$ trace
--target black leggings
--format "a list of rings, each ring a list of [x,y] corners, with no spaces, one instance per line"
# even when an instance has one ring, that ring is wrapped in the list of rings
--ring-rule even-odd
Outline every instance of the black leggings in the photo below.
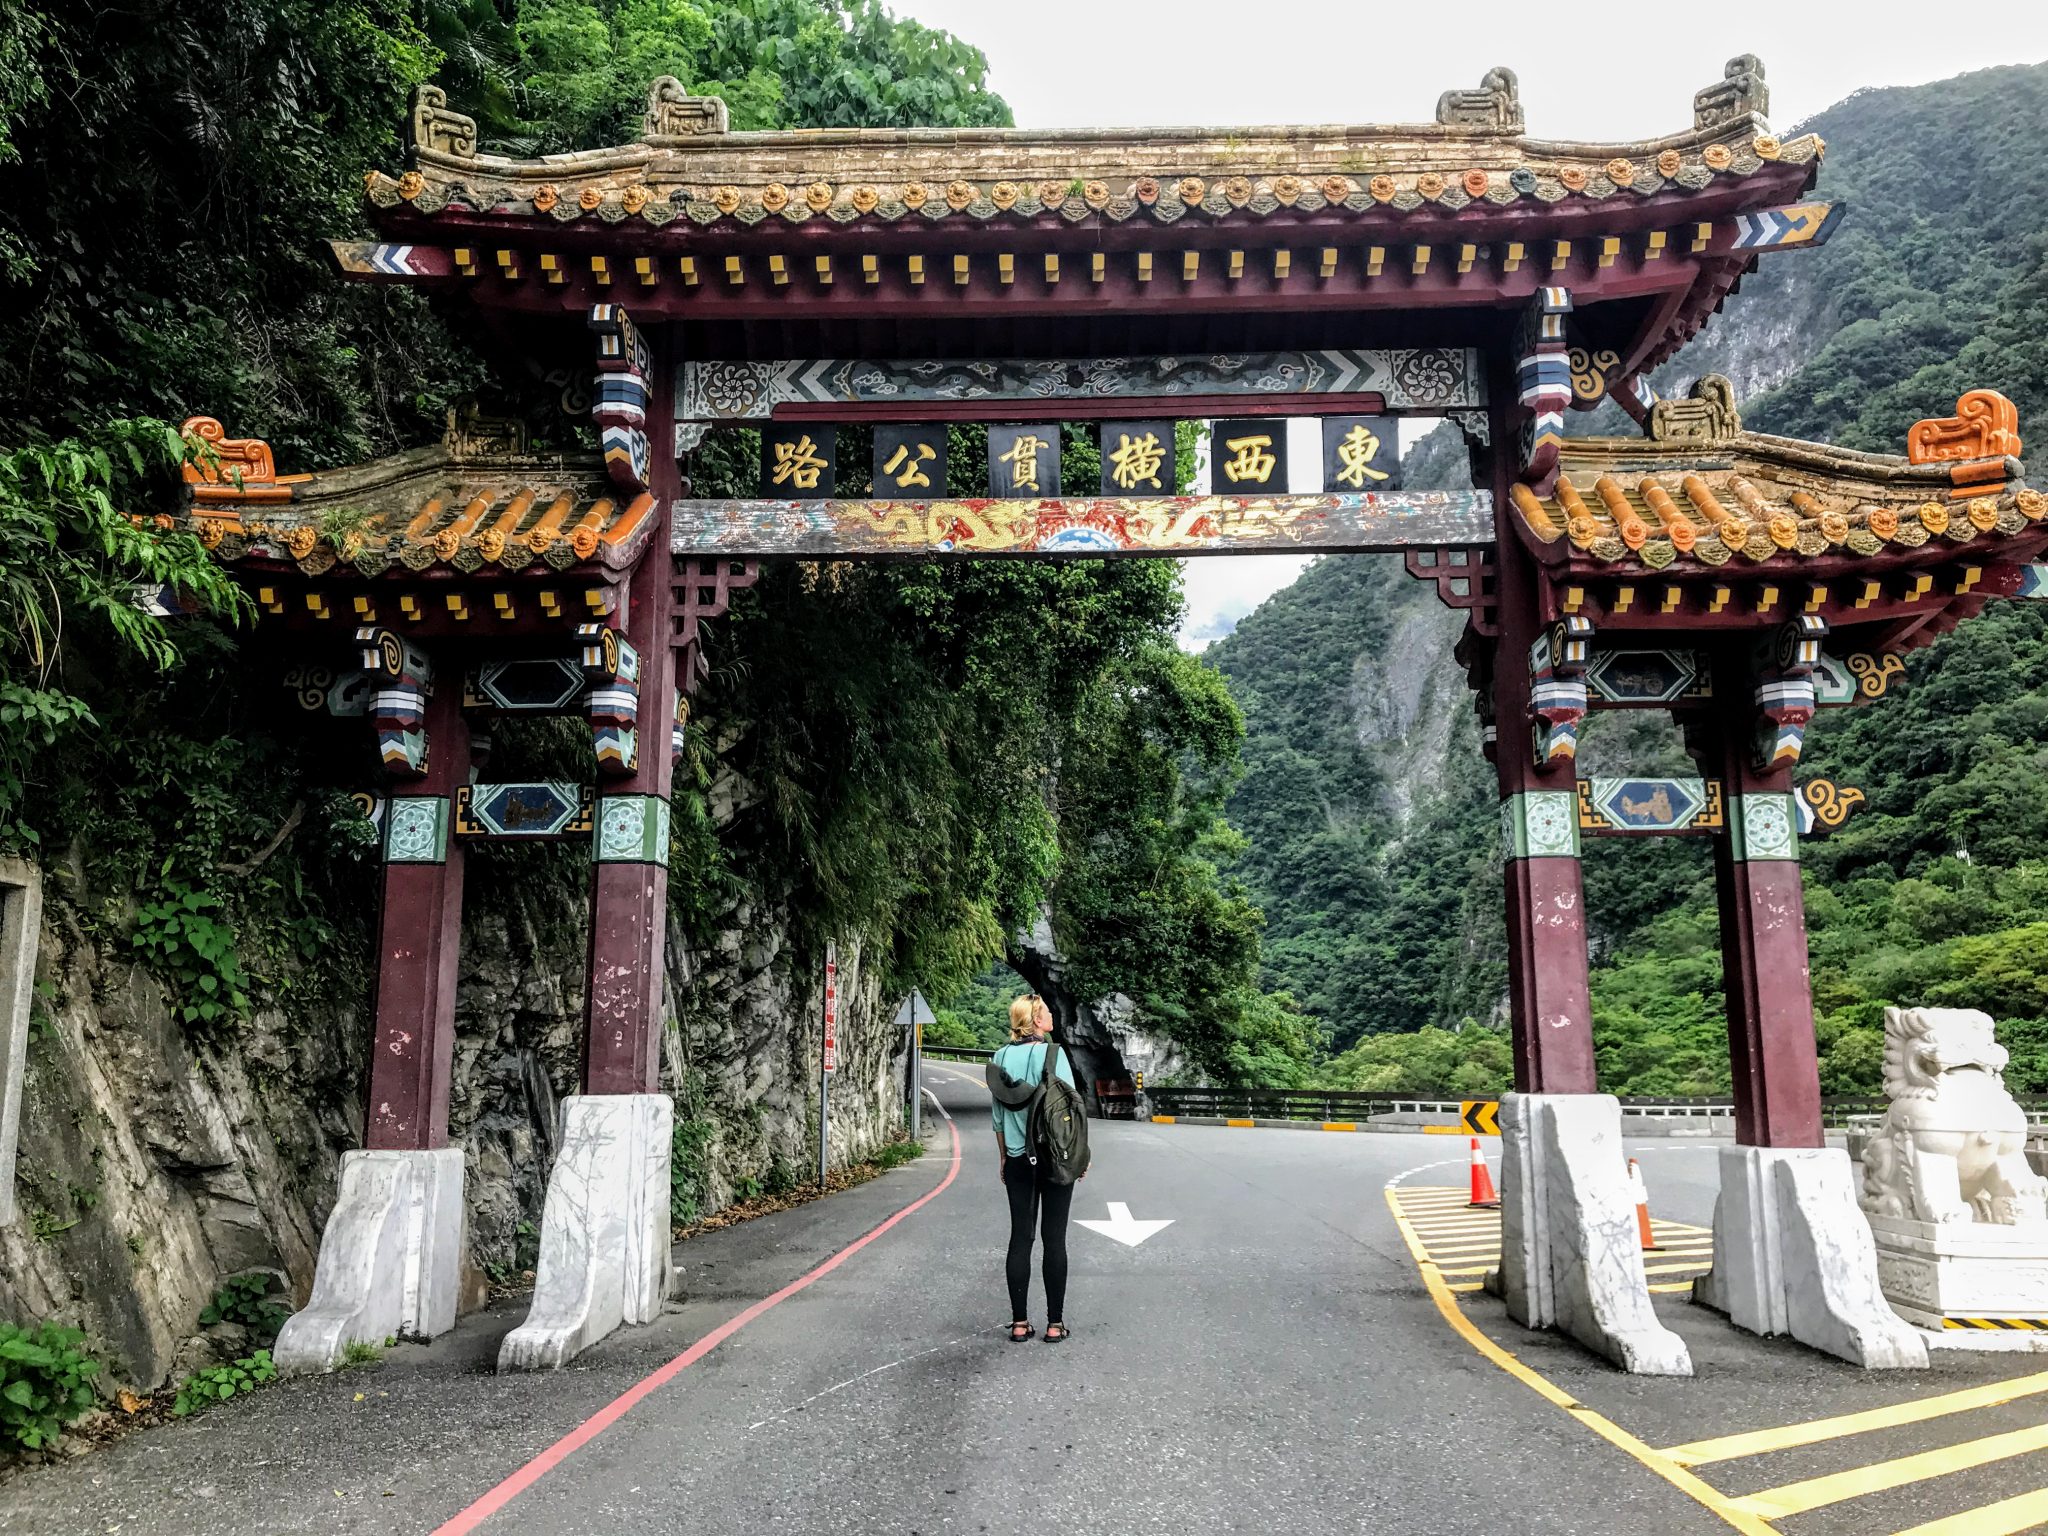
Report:
[[[1044,1247],[1043,1278],[1046,1292],[1048,1324],[1062,1324],[1068,1269],[1066,1236],[1074,1186],[1053,1183],[1046,1177],[1042,1163],[1035,1179],[1032,1164],[1024,1157],[1006,1156],[1002,1172],[1011,1211],[1011,1232],[1006,1261],[1006,1276],[1014,1320],[1026,1319],[1027,1314],[1034,1202],[1039,1206]]]

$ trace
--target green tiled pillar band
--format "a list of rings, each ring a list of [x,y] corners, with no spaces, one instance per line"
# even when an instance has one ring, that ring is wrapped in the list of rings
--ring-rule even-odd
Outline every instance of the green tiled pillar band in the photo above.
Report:
[[[1515,793],[1501,801],[1502,854],[1504,859],[1529,858],[1578,858],[1581,848],[1577,802],[1574,792],[1541,790]]]
[[[664,798],[642,795],[601,796],[597,803],[593,852],[594,863],[629,862],[667,865],[670,835],[670,803]]]
[[[451,810],[449,798],[437,796],[393,796],[386,801],[384,851],[387,863],[441,864],[447,862]]]
[[[1729,812],[1728,832],[1733,858],[1740,863],[1771,860],[1798,861],[1797,843],[1798,815],[1794,797],[1791,793],[1766,792],[1733,795]]]

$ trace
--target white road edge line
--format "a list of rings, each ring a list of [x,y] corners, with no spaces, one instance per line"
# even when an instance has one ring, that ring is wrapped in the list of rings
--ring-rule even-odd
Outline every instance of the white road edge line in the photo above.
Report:
[[[944,1349],[973,1337],[969,1335],[960,1337],[887,1363],[836,1384],[748,1426],[749,1431],[755,1430],[801,1410],[824,1397],[893,1368]]]
[[[1387,1188],[1399,1186],[1412,1176],[1439,1167],[1468,1166],[1468,1159],[1451,1158],[1428,1163],[1405,1170],[1388,1181]]]
[[[930,1098],[933,1105],[949,1123],[954,1118],[930,1088],[926,1087],[922,1090],[926,1096]]]

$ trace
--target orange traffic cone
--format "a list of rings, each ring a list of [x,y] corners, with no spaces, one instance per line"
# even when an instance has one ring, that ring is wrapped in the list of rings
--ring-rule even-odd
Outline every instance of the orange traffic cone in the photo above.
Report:
[[[1635,1200],[1640,1247],[1645,1253],[1657,1250],[1649,1212],[1646,1186],[1636,1160],[1632,1158],[1628,1162],[1630,1184]]]
[[[1469,1205],[1473,1207],[1498,1208],[1501,1202],[1494,1186],[1478,1137],[1470,1139],[1470,1156],[1471,1160]]]

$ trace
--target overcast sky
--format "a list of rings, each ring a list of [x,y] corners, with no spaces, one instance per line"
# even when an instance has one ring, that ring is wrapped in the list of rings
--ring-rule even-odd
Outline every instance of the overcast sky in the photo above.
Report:
[[[1431,120],[1441,90],[1472,86],[1496,63],[1516,71],[1529,130],[1534,136],[1610,140],[1653,136],[1690,127],[1692,92],[1720,78],[1727,58],[1748,51],[1763,59],[1772,96],[1771,122],[1782,132],[1862,87],[1922,83],[1989,66],[2048,59],[2048,0],[1987,0],[1952,7],[1831,1],[1719,8],[1591,3],[1549,8],[1475,0],[1394,6],[1346,0],[891,0],[892,10],[955,33],[989,55],[991,85],[1011,104],[1019,127],[1421,122]],[[1189,614],[1182,642],[1196,649],[1297,574],[1305,561],[1270,555],[1188,561]]]

